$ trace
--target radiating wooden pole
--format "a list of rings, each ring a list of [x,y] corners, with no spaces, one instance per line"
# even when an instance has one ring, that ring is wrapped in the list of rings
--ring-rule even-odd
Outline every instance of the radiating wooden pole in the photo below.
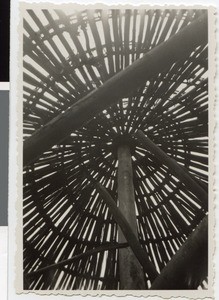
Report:
[[[125,145],[121,145],[118,149],[118,196],[119,208],[128,222],[132,229],[133,233],[137,236],[137,225],[135,207],[135,199],[133,181],[133,174],[132,167],[131,154],[129,146]],[[121,286],[120,289],[128,290],[145,289],[145,284],[143,271],[141,266],[133,252],[131,248],[119,249],[119,262],[120,282]],[[118,238],[119,243],[125,243],[126,239],[123,234],[119,227]]]
[[[154,154],[157,160],[166,165],[169,169],[171,173],[184,183],[189,190],[191,192],[195,195],[202,201],[203,207],[207,209],[208,207],[208,193],[191,177],[189,173],[185,171],[185,169],[180,166],[174,159],[170,157],[160,148],[155,144],[147,137],[145,135],[140,129],[135,135],[140,143],[153,154]]]
[[[102,86],[95,90],[73,105],[66,111],[60,114],[55,118],[40,129],[36,131],[33,135],[24,142],[24,151],[23,162],[24,166],[36,160],[42,153],[61,141],[73,131],[80,127],[110,105],[117,102],[122,97],[126,97],[138,88],[153,76],[168,69],[174,63],[190,54],[196,47],[202,44],[206,44],[208,39],[207,14],[203,14],[202,16],[181,30],[167,41],[157,46],[124,70],[120,72],[105,82]]]

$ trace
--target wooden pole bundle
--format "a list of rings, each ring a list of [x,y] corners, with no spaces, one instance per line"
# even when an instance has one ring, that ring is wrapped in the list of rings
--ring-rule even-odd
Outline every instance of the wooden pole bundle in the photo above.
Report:
[[[42,153],[61,141],[73,131],[81,126],[104,109],[115,102],[119,99],[128,95],[143,84],[153,76],[169,68],[174,63],[179,60],[184,58],[188,55],[199,45],[207,43],[208,36],[207,33],[207,14],[204,14],[167,41],[161,44],[150,51],[143,57],[135,62],[131,65],[108,80],[99,88],[90,93],[79,101],[71,106],[68,110],[56,117],[40,129],[36,131],[33,135],[24,142],[24,151],[23,162],[24,166],[36,160]]]

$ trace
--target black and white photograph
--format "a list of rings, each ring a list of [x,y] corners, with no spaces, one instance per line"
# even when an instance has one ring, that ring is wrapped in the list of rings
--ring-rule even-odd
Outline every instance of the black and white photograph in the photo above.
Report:
[[[209,52],[209,10],[205,7],[144,7],[76,6],[72,4],[43,7],[30,4],[22,8],[22,62],[19,81],[22,91],[22,146],[22,199],[17,200],[22,204],[21,218],[22,222],[20,252],[22,256],[22,267],[16,276],[21,278],[23,292],[51,291],[88,291],[127,291],[141,291],[139,295],[153,295],[153,291],[178,291],[178,295],[183,295],[186,290],[201,294],[212,289],[212,241],[208,239],[213,227],[209,227],[209,218],[213,218],[212,209],[213,205],[212,184],[208,183],[213,171],[209,166],[209,149],[212,134],[211,117],[209,107],[213,108],[213,98],[209,92],[209,57],[214,54]]]

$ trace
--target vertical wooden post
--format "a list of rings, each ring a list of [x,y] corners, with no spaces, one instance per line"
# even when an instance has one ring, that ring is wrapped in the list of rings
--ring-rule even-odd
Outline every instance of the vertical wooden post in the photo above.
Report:
[[[121,211],[131,227],[135,235],[137,236],[137,226],[135,210],[135,204],[132,169],[131,154],[130,149],[128,145],[120,145],[118,148],[118,193],[119,207]],[[120,281],[120,289],[129,290],[146,289],[143,271],[141,266],[133,252],[130,248],[125,249],[119,249],[119,259]],[[118,237],[119,243],[123,243],[127,241],[119,227],[119,235]]]

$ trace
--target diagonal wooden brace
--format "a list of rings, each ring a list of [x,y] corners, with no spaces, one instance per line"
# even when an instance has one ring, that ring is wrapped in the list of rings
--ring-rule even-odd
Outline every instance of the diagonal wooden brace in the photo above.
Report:
[[[121,231],[122,229],[123,234],[132,250],[139,262],[143,268],[145,273],[147,273],[152,281],[157,277],[158,273],[155,267],[149,259],[146,252],[143,249],[140,244],[131,227],[122,213],[117,206],[115,202],[110,195],[106,189],[99,183],[97,183],[96,186],[97,190],[100,194],[103,200],[107,205],[115,220],[120,227]]]
[[[159,275],[152,284],[151,289],[155,290],[188,289],[192,289],[197,288],[202,281],[207,277],[208,273],[208,216],[205,216],[201,222],[176,253],[170,261],[164,268]],[[196,279],[194,282],[194,277]],[[196,278],[199,277],[199,280]]]
[[[189,173],[177,163],[174,159],[169,157],[163,150],[156,145],[147,137],[145,135],[140,129],[135,135],[135,136],[141,145],[142,145],[153,154],[155,155],[156,159],[158,159],[161,163],[167,165],[171,173],[183,182],[189,190],[201,200],[204,208],[207,209],[208,207],[208,193],[194,180],[193,179]]]
[[[76,255],[71,258],[52,264],[45,267],[40,268],[34,271],[25,274],[26,277],[32,277],[36,275],[41,274],[48,271],[48,270],[60,268],[70,264],[74,262],[88,257],[94,254],[105,251],[110,251],[116,249],[125,248],[129,246],[128,243],[121,243],[123,244],[118,244],[104,245],[94,249],[86,251],[86,252]]]
[[[208,39],[207,12],[168,40],[157,46],[124,70],[120,72],[108,80],[100,87],[89,94],[74,104],[65,112],[60,114],[37,131],[24,142],[23,154],[23,162],[24,166],[33,162],[44,152],[49,149],[54,145],[60,142],[72,132],[90,120],[100,112],[112,104],[117,102],[120,98],[128,96],[147,81],[157,74],[166,70],[173,64],[179,60],[183,59],[191,53],[196,47],[207,43]]]

